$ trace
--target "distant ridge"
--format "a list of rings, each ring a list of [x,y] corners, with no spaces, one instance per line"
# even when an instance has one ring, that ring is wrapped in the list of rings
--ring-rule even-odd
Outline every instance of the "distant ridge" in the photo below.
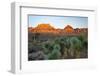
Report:
[[[75,28],[77,29],[74,28],[70,25],[66,25],[64,29],[61,29],[55,28],[49,24],[41,23],[43,24],[39,24],[35,27],[29,27],[28,30],[29,32],[36,33],[52,33],[56,34],[67,33],[74,33],[87,32],[87,28]]]

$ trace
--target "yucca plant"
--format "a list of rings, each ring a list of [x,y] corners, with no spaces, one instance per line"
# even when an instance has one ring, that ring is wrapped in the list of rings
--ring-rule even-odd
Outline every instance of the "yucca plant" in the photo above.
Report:
[[[78,39],[81,40],[82,46],[82,48],[81,57],[85,58],[83,57],[87,57],[88,53],[88,42],[87,35],[82,35],[78,36]]]
[[[80,54],[82,50],[82,43],[77,37],[73,37],[71,38],[73,53],[74,51],[74,56],[75,58],[79,58],[80,56]]]
[[[51,53],[48,54],[48,59],[59,59],[61,55],[60,50],[60,45],[55,43],[55,44],[52,45],[52,49],[53,48],[51,52]]]
[[[53,42],[49,42],[43,45],[44,51],[45,54],[48,59],[56,59],[60,58],[60,54],[61,56],[60,51],[60,46],[57,42],[56,44],[53,40]]]

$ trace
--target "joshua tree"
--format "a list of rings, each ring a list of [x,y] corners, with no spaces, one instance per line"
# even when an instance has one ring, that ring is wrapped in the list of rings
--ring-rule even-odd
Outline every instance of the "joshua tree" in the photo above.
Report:
[[[36,41],[36,38],[37,40],[40,34],[38,33],[34,33],[33,35],[33,39],[32,37],[33,41]]]

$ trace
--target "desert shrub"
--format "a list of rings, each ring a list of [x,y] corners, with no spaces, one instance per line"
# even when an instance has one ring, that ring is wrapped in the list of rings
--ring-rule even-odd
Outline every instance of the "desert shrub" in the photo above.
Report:
[[[64,59],[79,58],[83,58],[87,57],[88,42],[87,35],[84,34],[76,36],[71,36],[57,37],[50,39],[46,38],[49,40],[44,41],[40,41],[40,42],[37,40],[39,35],[38,34],[33,37],[33,41],[31,42],[29,42],[28,46],[29,46],[28,48],[29,52],[28,50],[29,55],[29,59],[32,60],[39,60],[44,59],[42,60],[49,59]]]

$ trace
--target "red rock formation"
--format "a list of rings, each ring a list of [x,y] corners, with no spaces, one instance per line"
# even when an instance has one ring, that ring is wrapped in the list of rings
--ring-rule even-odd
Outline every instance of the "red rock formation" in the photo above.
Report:
[[[38,24],[38,26],[33,29],[32,32],[45,33],[54,33],[56,29],[49,24]]]
[[[36,33],[47,33],[60,34],[64,34],[69,33],[67,34],[76,33],[74,34],[82,32],[87,32],[87,28],[76,28],[76,29],[71,26],[72,25],[68,25],[63,29],[59,29],[55,28],[49,24],[38,24],[37,27],[32,28],[34,27],[29,27],[28,30],[29,32]]]
[[[41,30],[53,30],[56,29],[49,24],[38,24],[38,26],[34,29]]]
[[[71,26],[72,25],[67,25],[64,29],[67,33],[71,33],[75,31],[74,30]]]

